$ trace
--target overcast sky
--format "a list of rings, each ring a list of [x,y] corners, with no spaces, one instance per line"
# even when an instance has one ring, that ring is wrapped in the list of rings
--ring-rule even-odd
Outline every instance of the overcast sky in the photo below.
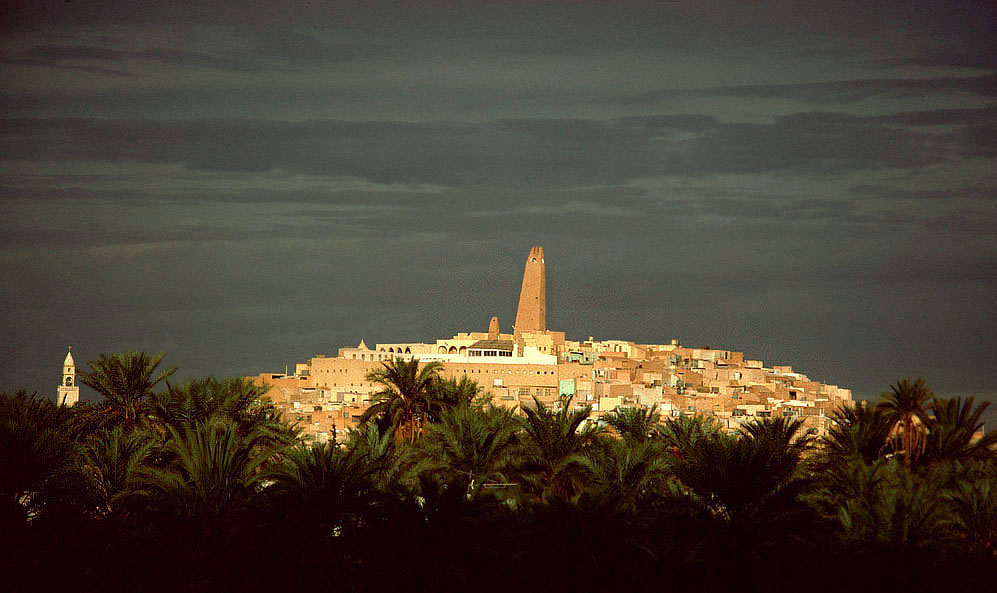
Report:
[[[996,398],[997,316],[997,8],[993,2],[780,2],[428,3],[241,1],[224,8],[201,2],[7,0],[0,12],[0,391],[23,387],[53,396],[67,344],[80,364],[104,352],[164,349],[183,377],[267,373],[359,341],[429,341],[467,330],[485,331],[492,314],[510,331],[526,255],[533,244],[545,247],[549,326],[575,338],[621,339],[734,349],[871,397],[902,377],[923,375],[938,394]]]

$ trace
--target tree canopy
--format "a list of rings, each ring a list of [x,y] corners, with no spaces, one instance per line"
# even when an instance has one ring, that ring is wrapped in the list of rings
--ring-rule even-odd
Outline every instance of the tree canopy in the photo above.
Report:
[[[397,360],[370,374],[380,388],[371,411],[347,437],[322,444],[306,442],[256,386],[242,379],[208,378],[168,384],[158,366],[163,357],[129,353],[100,358],[104,400],[67,409],[24,391],[0,394],[0,528],[17,547],[7,549],[5,582],[12,591],[105,590],[249,591],[304,590],[657,591],[809,591],[820,574],[823,590],[983,590],[997,578],[997,466],[993,435],[979,435],[985,406],[970,398],[934,398],[922,381],[901,380],[881,402],[837,409],[830,432],[818,440],[805,432],[801,420],[784,417],[750,420],[732,432],[711,416],[664,416],[656,409],[622,408],[600,415],[566,397],[549,404],[534,399],[519,410],[496,407],[474,382],[441,380],[440,366]]]

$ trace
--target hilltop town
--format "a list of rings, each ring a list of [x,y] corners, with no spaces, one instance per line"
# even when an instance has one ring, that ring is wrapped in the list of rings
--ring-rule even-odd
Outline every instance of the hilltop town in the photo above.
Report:
[[[545,256],[538,246],[528,255],[515,324],[507,334],[493,316],[486,332],[466,332],[430,343],[389,343],[340,348],[336,357],[316,356],[283,374],[167,381],[178,367],[159,367],[165,355],[133,351],[95,357],[79,380],[103,396],[102,401],[79,400],[74,355],[66,353],[57,402],[22,390],[0,396],[0,483],[4,488],[0,527],[27,543],[14,548],[14,590],[135,590],[139,589],[273,591],[287,588],[288,566],[306,590],[337,590],[616,591],[811,590],[817,573],[828,591],[885,590],[925,591],[978,590],[997,576],[992,534],[997,484],[997,435],[983,433],[982,416],[990,402],[935,396],[922,379],[901,379],[872,405],[853,406],[850,391],[814,381],[786,366],[767,367],[730,350],[604,340],[573,341],[546,327]],[[84,563],[36,553],[56,540]],[[898,575],[927,586],[897,588]],[[784,579],[773,587],[755,586],[774,574]],[[840,571],[857,562],[869,569]],[[473,400],[475,392],[498,405]]]
[[[765,366],[762,360],[745,359],[743,352],[705,347],[690,348],[673,339],[668,344],[642,344],[621,340],[568,340],[563,332],[546,329],[546,290],[545,259],[542,247],[533,247],[527,257],[513,333],[502,332],[497,317],[491,317],[487,332],[465,332],[430,343],[379,343],[370,348],[363,340],[356,346],[339,348],[336,356],[317,354],[306,362],[296,364],[293,374],[263,373],[251,379],[269,388],[266,395],[280,408],[286,420],[299,423],[305,438],[319,442],[345,438],[348,431],[356,426],[380,386],[367,380],[367,374],[395,358],[443,363],[442,377],[474,380],[499,405],[516,409],[533,404],[533,397],[546,404],[557,405],[567,395],[574,406],[591,406],[593,421],[620,407],[657,407],[665,417],[692,413],[714,417],[722,429],[733,432],[744,423],[763,417],[791,417],[803,420],[803,429],[818,435],[826,434],[834,407],[852,404],[852,391],[835,385],[819,383],[788,366]]]

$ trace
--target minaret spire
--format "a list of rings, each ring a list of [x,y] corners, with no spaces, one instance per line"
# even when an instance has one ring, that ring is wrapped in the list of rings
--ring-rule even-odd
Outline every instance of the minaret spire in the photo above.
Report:
[[[71,346],[69,346],[63,365],[62,381],[58,387],[57,396],[57,405],[73,406],[79,401],[79,388],[76,384],[75,377],[76,372],[75,367],[75,362],[71,352]]]
[[[543,247],[534,245],[531,249],[526,261],[521,292],[514,329],[516,333],[546,330],[545,268]]]

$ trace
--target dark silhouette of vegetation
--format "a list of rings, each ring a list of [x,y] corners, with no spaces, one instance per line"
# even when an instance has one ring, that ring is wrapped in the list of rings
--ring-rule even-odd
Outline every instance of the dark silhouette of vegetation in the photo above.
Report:
[[[441,363],[429,363],[422,366],[416,358],[409,360],[397,358],[388,363],[382,363],[383,368],[372,371],[367,375],[367,380],[380,385],[382,389],[374,394],[371,405],[362,416],[363,421],[380,418],[388,422],[395,430],[395,435],[401,440],[413,443],[422,435],[425,425],[444,405],[444,400],[438,388],[439,376],[442,367]]]
[[[155,387],[177,371],[174,365],[156,372],[165,355],[164,351],[151,356],[143,352],[129,351],[123,353],[108,355],[101,353],[97,359],[89,361],[91,371],[79,371],[79,381],[93,389],[104,398],[102,403],[98,409],[101,414],[101,422],[106,426],[119,423],[132,424],[139,421],[147,398],[151,396]]]
[[[66,408],[24,391],[0,394],[0,536],[5,590],[14,591],[628,591],[924,591],[987,590],[997,578],[997,458],[992,435],[979,436],[985,403],[932,397],[923,380],[899,382],[882,402],[838,409],[829,434],[816,441],[791,417],[758,419],[728,433],[712,418],[662,415],[658,410],[620,409],[600,417],[566,397],[551,405],[535,400],[518,412],[495,406],[473,381],[440,380],[438,366],[398,360],[371,375],[383,388],[364,424],[336,442],[305,444],[255,385],[240,379],[205,379],[167,385],[155,371],[163,357],[129,353],[93,360],[92,381],[107,387],[103,401]],[[139,377],[110,387],[118,374]]]
[[[828,463],[841,463],[857,458],[866,463],[872,463],[886,451],[893,426],[890,419],[880,406],[869,406],[866,402],[858,402],[855,406],[840,407],[831,414],[833,425],[829,428],[828,433],[822,440],[823,446],[822,456]]]
[[[932,417],[928,421],[929,428],[924,449],[924,456],[928,462],[948,460],[961,461],[985,459],[991,456],[997,443],[997,433],[986,434],[979,438],[974,438],[978,431],[982,431],[984,427],[982,415],[989,406],[990,402],[983,402],[977,405],[972,397],[966,399],[960,398],[951,399],[936,399],[931,406]]]
[[[518,422],[511,410],[494,407],[489,403],[482,406],[462,405],[448,409],[442,414],[439,422],[429,425],[427,433],[419,443],[417,473],[425,473],[444,478],[448,476],[467,478],[469,496],[474,497],[484,488],[494,488],[499,485],[508,484],[513,462],[517,457],[518,440]]]
[[[719,433],[719,426],[713,417],[698,415],[684,415],[667,419],[658,430],[658,434],[661,441],[670,448],[671,453],[677,458],[685,458],[695,450],[702,441],[716,437]]]
[[[891,385],[891,391],[883,393],[878,407],[884,411],[892,428],[891,443],[895,451],[902,455],[905,463],[909,466],[913,464],[924,450],[926,446],[928,430],[928,411],[931,401],[934,396],[933,392],[925,386],[923,378],[912,381],[908,378],[898,381],[896,385]]]
[[[70,463],[72,452],[71,442],[65,437],[64,428],[68,424],[69,410],[22,390],[12,394],[0,394],[0,510],[0,528],[13,529],[24,524],[31,517],[42,511],[45,501],[39,496]]]
[[[660,429],[661,417],[656,405],[648,409],[635,407],[622,407],[607,413],[602,420],[614,428],[623,438],[641,441],[647,441],[657,434]]]
[[[521,424],[521,444],[516,473],[521,482],[521,492],[533,495],[538,500],[554,497],[570,499],[580,492],[587,474],[585,454],[593,447],[602,431],[597,425],[586,422],[591,412],[590,406],[572,409],[570,396],[559,400],[557,407],[551,408],[534,398],[532,407],[523,407],[524,418]]]

